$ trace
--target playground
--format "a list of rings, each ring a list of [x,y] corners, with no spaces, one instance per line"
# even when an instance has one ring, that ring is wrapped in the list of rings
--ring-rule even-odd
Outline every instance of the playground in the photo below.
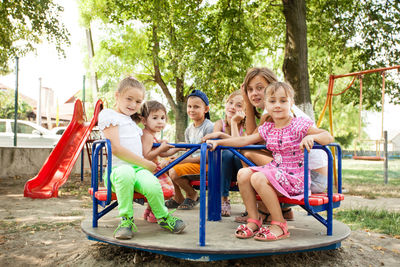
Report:
[[[336,250],[298,253],[288,256],[278,255],[244,259],[204,263],[187,261],[165,256],[143,252],[121,247],[88,240],[81,230],[81,222],[91,215],[91,200],[86,190],[90,185],[90,177],[86,176],[82,183],[79,176],[71,176],[66,183],[60,190],[58,198],[44,199],[23,198],[22,189],[28,177],[16,177],[8,179],[0,179],[0,197],[2,204],[0,222],[0,266],[6,266],[11,264],[15,266],[30,265],[52,266],[56,265],[75,266],[131,266],[133,262],[143,266],[163,266],[167,265],[194,266],[203,266],[207,265],[216,266],[248,266],[265,264],[299,266],[334,266],[338,265],[357,266],[396,266],[400,260],[400,237],[387,235],[366,229],[353,229],[351,235],[342,242],[342,247]],[[346,194],[346,200],[342,202],[341,210],[363,207],[382,209],[400,212],[400,206],[398,198],[380,196],[375,199],[370,199],[363,196],[356,196]],[[374,184],[376,191],[386,192],[383,196],[387,196],[387,186],[369,181],[365,186]],[[355,160],[345,160],[343,172],[347,172],[346,166],[352,164]],[[305,213],[300,208],[295,208],[299,218]],[[234,199],[235,203],[240,203],[238,194]],[[222,219],[233,221],[233,216]],[[350,184],[345,178],[344,187]],[[389,162],[399,165],[399,160]],[[397,176],[400,172],[399,168],[396,168]],[[399,193],[398,183],[395,187]],[[194,210],[198,212],[198,207]]]
[[[400,1],[337,1],[334,5],[320,1],[189,1],[134,2],[80,0],[71,5],[50,0],[32,3],[5,1],[0,10],[5,23],[0,44],[0,116],[4,122],[0,129],[9,144],[0,148],[0,266],[307,266],[400,266],[400,129],[391,107],[400,105],[399,29]],[[36,121],[36,125],[65,130],[48,149],[22,143],[22,134],[44,138],[40,130],[23,130],[23,120]],[[69,70],[64,70],[60,60],[40,66],[38,59],[27,58],[33,52],[55,58],[50,49],[39,50],[45,40],[55,48],[59,58],[79,58],[80,63],[68,63]],[[67,48],[80,46],[80,53]],[[60,108],[71,107],[67,114]],[[38,80],[38,90],[33,89]]]
[[[172,245],[170,236],[162,233],[154,235],[154,227],[138,215],[143,213],[144,206],[135,205],[135,222],[141,230],[132,241],[122,242],[113,238],[113,230],[118,221],[115,207],[117,203],[111,201],[111,195],[96,182],[108,168],[102,168],[103,153],[111,154],[111,147],[107,140],[93,142],[91,163],[92,167],[79,177],[71,172],[73,166],[80,158],[80,151],[84,151],[92,145],[88,140],[103,104],[101,100],[97,101],[93,119],[85,118],[82,102],[76,100],[73,120],[35,178],[15,176],[11,179],[1,179],[2,199],[5,208],[1,220],[0,244],[6,252],[0,259],[1,265],[9,263],[51,265],[55,263],[69,265],[107,265],[139,263],[157,265],[189,264],[196,265],[196,261],[211,261],[213,265],[222,266],[227,264],[246,265],[258,265],[261,261],[302,266],[312,264],[324,266],[339,264],[363,265],[367,264],[391,266],[400,261],[400,238],[398,228],[389,229],[391,224],[397,225],[400,208],[398,201],[400,169],[399,160],[385,156],[383,161],[359,161],[355,158],[343,159],[340,146],[330,143],[331,151],[325,146],[314,145],[314,149],[323,149],[328,156],[328,193],[311,195],[304,193],[304,200],[298,202],[286,202],[301,205],[294,208],[295,220],[289,224],[293,237],[285,241],[258,246],[238,240],[229,235],[238,226],[232,220],[245,210],[238,192],[232,192],[232,218],[221,218],[220,200],[218,180],[221,150],[226,149],[237,152],[234,148],[222,147],[213,152],[207,151],[207,144],[174,144],[188,150],[182,156],[163,169],[161,173],[197,149],[201,149],[201,162],[205,162],[205,156],[208,152],[208,190],[206,199],[205,182],[205,163],[200,172],[200,205],[190,212],[175,211],[176,215],[182,217],[188,224],[185,234],[177,236]],[[349,219],[348,214],[361,212],[369,213],[385,213],[395,218],[383,228],[363,224],[364,218]],[[261,149],[256,146],[247,146],[246,149]],[[106,208],[98,211],[98,202]],[[107,166],[111,166],[110,157],[106,157],[108,161]],[[252,165],[244,156],[243,159],[247,164]],[[309,212],[309,217],[300,207]],[[308,169],[308,159],[304,164]],[[282,197],[281,202],[289,201]],[[24,195],[20,192],[24,186]]]

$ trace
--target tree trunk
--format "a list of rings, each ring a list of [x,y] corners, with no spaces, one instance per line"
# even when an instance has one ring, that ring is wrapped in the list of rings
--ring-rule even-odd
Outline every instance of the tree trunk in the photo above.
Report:
[[[286,21],[286,36],[284,61],[282,69],[286,80],[291,84],[295,91],[295,104],[301,109],[313,119],[314,119],[314,115],[311,102],[309,86],[308,63],[307,35],[306,14],[306,5],[305,0],[282,0],[284,6],[283,11]]]
[[[184,142],[185,140],[184,133],[187,126],[188,120],[188,118],[186,110],[186,103],[185,98],[183,94],[184,90],[184,83],[183,79],[176,78],[176,103],[177,103],[175,111],[176,135],[176,142]]]
[[[167,85],[163,80],[159,66],[158,56],[159,52],[159,43],[157,31],[157,26],[153,25],[152,29],[153,45],[152,52],[154,72],[154,80],[160,87],[167,99],[175,115],[176,132],[175,137],[177,142],[185,142],[184,133],[187,126],[187,122],[186,103],[185,98],[183,94],[184,90],[184,80],[176,77],[176,94],[175,92],[176,101],[174,101],[173,97],[170,92]]]

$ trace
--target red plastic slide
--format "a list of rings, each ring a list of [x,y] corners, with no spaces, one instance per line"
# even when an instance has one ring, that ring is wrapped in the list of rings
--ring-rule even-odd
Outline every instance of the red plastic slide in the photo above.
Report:
[[[75,163],[78,158],[81,151],[93,128],[97,122],[97,118],[103,104],[101,100],[97,101],[93,117],[90,123],[85,121],[82,102],[79,99],[75,102],[73,118],[59,141],[49,156],[39,172],[38,175],[26,182],[24,189],[24,196],[32,198],[40,198],[44,199],[54,197],[58,197],[58,188],[64,184],[68,178]]]

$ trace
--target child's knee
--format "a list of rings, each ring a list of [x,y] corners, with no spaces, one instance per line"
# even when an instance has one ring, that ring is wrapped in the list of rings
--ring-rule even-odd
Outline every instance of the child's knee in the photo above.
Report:
[[[171,179],[171,180],[175,181],[178,177],[178,176],[175,170],[173,169],[175,168],[172,168],[170,169],[168,174]]]
[[[250,181],[251,174],[252,176],[252,171],[248,168],[243,168],[239,170],[237,176],[237,180],[238,184],[242,184],[247,183]]]
[[[268,179],[266,179],[265,175],[261,172],[256,172],[252,174],[250,180],[253,187],[258,188],[264,185],[264,186],[268,184],[269,184]]]

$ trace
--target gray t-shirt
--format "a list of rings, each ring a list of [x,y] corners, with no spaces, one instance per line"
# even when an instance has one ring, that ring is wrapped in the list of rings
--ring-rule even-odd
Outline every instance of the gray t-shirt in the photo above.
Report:
[[[195,127],[193,123],[188,126],[185,131],[185,139],[186,143],[193,144],[199,144],[203,141],[201,140],[205,135],[213,132],[214,124],[209,119],[205,119],[201,125],[197,127]],[[192,157],[200,156],[200,150],[198,150],[192,154]]]

